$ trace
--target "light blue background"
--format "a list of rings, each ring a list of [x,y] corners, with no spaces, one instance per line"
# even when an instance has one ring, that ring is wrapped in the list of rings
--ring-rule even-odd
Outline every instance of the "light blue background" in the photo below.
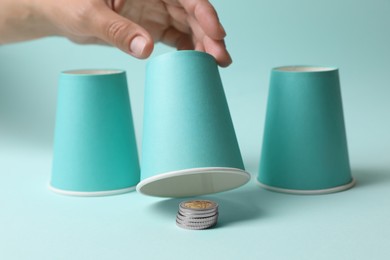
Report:
[[[390,109],[390,0],[358,1],[265,0],[232,1],[217,0],[213,2],[228,33],[227,45],[234,59],[232,67],[220,70],[245,164],[249,172],[257,174],[263,130],[270,69],[276,66],[298,64],[314,64],[340,67],[340,73],[351,165],[358,184],[351,191],[321,196],[297,196],[274,193],[257,188],[253,179],[247,186],[234,191],[208,196],[221,204],[220,225],[212,230],[193,232],[179,229],[173,224],[179,200],[164,200],[142,196],[136,193],[102,198],[73,198],[53,194],[45,188],[50,176],[58,74],[61,70],[83,68],[122,68],[127,72],[137,139],[140,147],[142,126],[145,61],[136,60],[115,49],[96,46],[77,46],[64,39],[54,38],[10,45],[0,46],[0,259],[173,259],[188,255],[188,259],[371,259],[388,259],[390,238],[390,121],[389,117]],[[165,52],[170,48],[157,45],[154,55]]]

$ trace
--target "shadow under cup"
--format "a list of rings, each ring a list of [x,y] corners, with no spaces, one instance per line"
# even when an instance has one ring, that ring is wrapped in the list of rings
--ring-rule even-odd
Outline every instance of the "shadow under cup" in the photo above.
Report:
[[[258,180],[261,186],[274,191],[299,194],[317,194],[341,191],[352,187],[354,183],[350,169],[339,79],[338,69],[330,67],[296,66],[273,68],[271,75],[264,134]]]
[[[109,195],[127,192],[133,190],[139,181],[140,171],[128,91],[126,73],[120,70],[74,70],[61,73],[59,81],[54,147],[53,166],[50,187],[53,191],[66,195],[89,196],[96,196]]]

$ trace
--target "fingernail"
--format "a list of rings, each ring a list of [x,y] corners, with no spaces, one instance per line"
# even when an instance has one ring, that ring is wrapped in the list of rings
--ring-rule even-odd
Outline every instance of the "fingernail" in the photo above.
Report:
[[[130,52],[131,52],[137,56],[141,56],[146,46],[146,40],[144,37],[140,36],[135,36],[137,37],[134,37],[130,44]]]

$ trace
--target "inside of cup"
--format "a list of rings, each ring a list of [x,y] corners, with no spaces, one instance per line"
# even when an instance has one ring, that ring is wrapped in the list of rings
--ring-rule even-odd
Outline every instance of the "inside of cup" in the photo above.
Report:
[[[87,69],[84,69],[80,70],[72,70],[66,71],[63,73],[68,74],[85,75],[103,75],[118,74],[124,72],[121,70],[111,70],[109,69],[105,70]]]
[[[337,68],[331,67],[312,66],[282,66],[284,67],[279,67],[274,69],[278,71],[293,72],[317,72],[332,71],[336,69]]]
[[[175,171],[156,175],[140,182],[137,186],[137,191],[145,195],[161,197],[186,197],[195,196],[220,192],[236,188],[247,183],[250,179],[250,175],[246,172],[244,170],[232,168],[217,168],[212,167],[208,168],[198,168]]]

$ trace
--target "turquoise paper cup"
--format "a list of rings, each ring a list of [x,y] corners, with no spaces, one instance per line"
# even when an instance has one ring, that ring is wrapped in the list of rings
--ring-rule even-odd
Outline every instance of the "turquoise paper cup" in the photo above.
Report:
[[[338,69],[330,67],[296,66],[274,68],[271,73],[271,77],[263,142],[258,180],[261,186],[274,191],[299,194],[318,194],[335,192],[347,189],[354,185],[354,180],[351,175],[350,169],[339,79]]]
[[[250,179],[250,175],[245,171],[229,110],[216,62],[212,56],[203,52],[191,51],[178,51],[159,56],[149,61],[146,72],[145,101],[141,177],[141,181],[137,186],[137,191],[147,195],[163,197],[183,197],[214,193],[229,190],[243,185]]]
[[[58,99],[55,131],[53,164],[50,187],[53,191],[63,194],[81,196],[99,196],[123,193],[133,190],[139,181],[140,173],[138,157],[125,72],[120,70],[76,70],[63,72],[60,76],[58,91]]]

